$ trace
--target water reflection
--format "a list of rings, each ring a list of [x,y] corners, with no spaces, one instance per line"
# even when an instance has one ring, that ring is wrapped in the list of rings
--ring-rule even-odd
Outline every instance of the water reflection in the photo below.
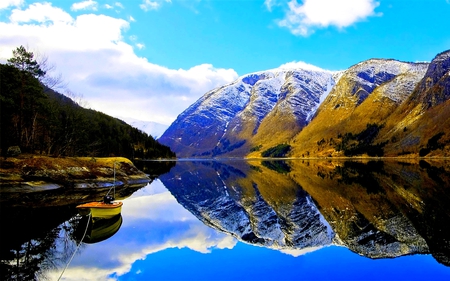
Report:
[[[151,186],[137,192],[125,200],[122,210],[123,222],[120,230],[107,240],[91,245],[85,245],[75,257],[64,273],[64,280],[80,280],[80,275],[86,280],[115,280],[130,272],[132,265],[139,260],[143,260],[149,255],[173,248],[178,249],[187,248],[202,253],[209,253],[212,248],[217,249],[232,248],[236,242],[230,237],[205,226],[176,202],[175,198],[156,180]],[[58,278],[61,271],[56,270],[46,273],[50,279]]]
[[[347,269],[361,256],[378,259],[430,253],[440,263],[449,266],[450,248],[450,211],[447,206],[450,198],[450,166],[449,162],[347,161],[338,162],[293,160],[289,161],[230,161],[179,161],[168,172],[159,170],[164,165],[172,166],[176,163],[143,162],[141,167],[155,179],[150,186],[133,190],[133,194],[123,200],[122,215],[99,223],[77,216],[74,201],[64,206],[60,197],[56,207],[42,206],[30,209],[16,202],[6,206],[2,203],[1,222],[3,227],[0,257],[1,280],[25,280],[42,279],[57,280],[79,243],[87,226],[87,234],[61,280],[220,279],[220,268],[223,264],[234,269],[225,279],[298,279],[298,268],[302,264],[314,269],[312,275],[304,275],[305,279],[347,279],[318,272],[322,266],[335,266],[334,271],[345,270],[344,277],[358,279],[359,269]],[[437,267],[426,267],[421,259],[410,265],[408,271],[418,268],[427,273],[432,272]],[[243,249],[241,244],[263,246],[252,248],[277,250],[261,255],[251,255],[255,250]],[[343,246],[358,254],[350,258],[345,252],[334,250],[330,245]],[[252,261],[252,267],[227,264],[238,260],[242,263]],[[276,254],[281,252],[303,262],[299,263]],[[279,270],[272,276],[272,267],[279,263]],[[448,269],[444,275],[435,275],[436,279],[450,276]],[[336,263],[337,256],[349,259]],[[218,260],[216,252],[226,253]],[[191,253],[208,254],[200,258]],[[311,257],[316,254],[322,257],[315,260]],[[397,279],[385,274],[384,279]],[[332,253],[331,257],[321,253]],[[389,264],[399,265],[390,260]]]
[[[75,234],[76,240],[89,244],[101,242],[113,236],[120,228],[122,224],[122,217],[120,213],[110,218],[93,218],[90,216],[83,216]]]
[[[450,198],[450,176],[447,162],[427,162],[423,160],[419,163],[375,161],[362,162],[350,161],[343,162],[303,161],[292,161],[208,162],[181,162],[167,174],[159,178],[183,206],[207,225],[249,243],[256,244],[295,254],[299,254],[328,245],[342,245],[361,255],[372,258],[396,257],[405,255],[431,253],[438,262],[449,265],[450,249],[450,209],[446,206]]]

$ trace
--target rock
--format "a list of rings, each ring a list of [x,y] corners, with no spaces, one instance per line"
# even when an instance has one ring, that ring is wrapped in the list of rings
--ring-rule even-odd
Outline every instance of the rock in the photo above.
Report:
[[[19,146],[10,146],[7,150],[7,155],[11,157],[16,157],[21,154],[21,150]]]

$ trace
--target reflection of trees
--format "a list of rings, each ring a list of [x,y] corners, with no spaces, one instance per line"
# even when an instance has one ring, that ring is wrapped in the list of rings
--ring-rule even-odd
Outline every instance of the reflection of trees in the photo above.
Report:
[[[31,228],[20,228],[21,233],[15,236],[12,228],[3,229],[3,232],[9,231],[13,232],[13,236],[8,239],[3,239],[0,260],[0,280],[46,280],[45,272],[49,270],[58,268],[61,265],[66,263],[75,250],[76,245],[72,239],[80,221],[79,217],[75,217],[49,229],[38,229],[38,233],[33,231],[33,223],[30,223]],[[37,222],[49,219],[48,217],[33,216],[29,215]]]

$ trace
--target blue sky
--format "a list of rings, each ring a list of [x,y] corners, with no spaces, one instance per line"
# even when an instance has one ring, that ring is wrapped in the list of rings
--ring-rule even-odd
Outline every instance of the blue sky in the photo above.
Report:
[[[61,74],[67,85],[60,91],[73,97],[83,105],[111,115],[161,123],[168,125],[185,109],[209,90],[229,82],[246,73],[276,68],[288,63],[304,62],[328,70],[341,70],[366,59],[375,58],[392,58],[405,61],[429,61],[438,53],[450,48],[450,34],[449,30],[450,0],[273,0],[150,0],[122,1],[111,0],[86,1],[50,0],[46,1],[2,0],[0,4],[0,62],[5,62],[17,46],[24,45],[34,52],[47,57],[50,64],[55,66],[52,75]]]

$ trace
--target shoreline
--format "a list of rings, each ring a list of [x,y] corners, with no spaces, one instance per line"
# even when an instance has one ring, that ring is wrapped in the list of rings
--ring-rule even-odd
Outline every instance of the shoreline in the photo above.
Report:
[[[0,192],[28,192],[61,189],[80,189],[111,188],[114,184],[118,187],[143,184],[151,181],[148,175],[137,169],[129,159],[121,157],[103,157],[99,158],[89,157],[73,157],[55,158],[46,156],[32,155],[26,155],[21,157],[9,157],[0,161]]]

